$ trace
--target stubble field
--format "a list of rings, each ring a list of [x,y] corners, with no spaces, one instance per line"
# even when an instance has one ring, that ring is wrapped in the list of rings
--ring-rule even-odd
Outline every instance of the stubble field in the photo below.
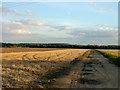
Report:
[[[37,51],[35,52],[40,51],[48,51],[59,50],[63,50],[63,48],[4,48],[0,49],[1,51],[2,49],[2,53],[6,53],[17,52],[34,52]]]
[[[33,87],[44,88],[46,87],[54,81],[56,77],[56,73],[60,71],[58,70],[64,70],[64,68],[68,68],[70,64],[70,62],[79,56],[81,56],[89,49],[64,49],[60,50],[56,49],[55,50],[51,49],[54,51],[41,51],[23,52],[27,50],[23,50],[22,52],[11,52],[10,51],[6,53],[2,53],[2,73],[3,83],[3,87],[12,88],[29,88]],[[50,50],[49,48],[48,50]]]

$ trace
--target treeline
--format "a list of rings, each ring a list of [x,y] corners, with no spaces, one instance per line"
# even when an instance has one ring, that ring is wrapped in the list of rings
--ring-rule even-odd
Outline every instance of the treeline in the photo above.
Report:
[[[115,45],[77,45],[67,44],[61,43],[63,44],[59,43],[55,44],[57,43],[48,44],[50,43],[46,44],[42,44],[28,43],[21,43],[17,44],[7,43],[0,43],[1,44],[0,47],[5,47],[9,48],[16,47],[23,47],[36,48],[75,48],[88,49],[119,49],[119,46]]]

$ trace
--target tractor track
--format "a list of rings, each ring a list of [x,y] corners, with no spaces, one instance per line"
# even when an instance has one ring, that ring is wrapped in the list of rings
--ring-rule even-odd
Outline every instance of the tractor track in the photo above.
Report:
[[[62,88],[118,88],[118,67],[114,65],[109,63],[109,60],[102,55],[98,52],[94,50],[92,50],[90,54],[87,58],[84,58],[75,64],[71,69],[68,75],[57,78],[53,86],[51,87]]]

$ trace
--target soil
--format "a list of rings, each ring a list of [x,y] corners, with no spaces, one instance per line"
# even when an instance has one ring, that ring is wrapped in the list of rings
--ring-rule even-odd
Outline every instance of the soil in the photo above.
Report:
[[[68,74],[64,76],[60,77],[56,79],[54,84],[50,87],[59,88],[118,88],[118,67],[113,64],[109,63],[109,60],[102,55],[98,52],[94,50],[92,50],[90,55],[88,57],[81,60],[73,66]]]

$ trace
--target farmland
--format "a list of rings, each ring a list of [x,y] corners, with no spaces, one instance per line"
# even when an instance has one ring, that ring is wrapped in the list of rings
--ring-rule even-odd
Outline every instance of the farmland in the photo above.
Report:
[[[22,48],[18,47],[20,48],[2,48],[2,53],[6,53],[17,52],[32,52],[37,51],[35,52],[40,51],[48,51],[57,50],[61,50],[63,48]]]
[[[99,49],[98,51],[107,58],[108,58],[110,63],[113,63],[117,65],[118,66],[120,66],[120,55],[119,57],[120,53],[119,50],[110,50],[112,49],[107,50]]]
[[[119,54],[120,56],[120,51],[116,49],[117,50],[113,49],[114,50],[110,49],[100,49],[100,51],[107,52],[105,53],[111,54],[115,56],[120,57]]]
[[[3,48],[2,57],[2,83],[3,83],[2,87],[5,88],[87,88],[109,88],[109,87],[113,88],[117,88],[118,86],[118,67],[108,61],[112,60],[110,59],[117,60],[114,58],[118,58],[118,50],[107,50],[99,49],[99,52],[95,50],[87,49],[74,49],[44,48]],[[112,74],[115,73],[115,75]],[[111,57],[112,54],[112,59]]]
[[[72,61],[79,56],[81,56],[89,49],[58,49],[53,49],[46,51],[47,49],[41,49],[41,52],[40,49],[32,51],[33,52],[23,52],[25,51],[29,51],[28,49],[26,50],[22,50],[17,48],[17,50],[13,49],[13,51],[7,49],[3,49],[2,58],[2,67],[3,87],[12,88],[27,88],[34,87],[43,88],[48,87],[49,84],[54,81],[57,75],[56,74],[57,72],[65,70],[65,68],[69,68],[70,66],[70,62]],[[63,69],[63,70],[60,69],[64,68]],[[19,50],[20,52],[17,51]],[[50,78],[51,77],[53,78]]]

